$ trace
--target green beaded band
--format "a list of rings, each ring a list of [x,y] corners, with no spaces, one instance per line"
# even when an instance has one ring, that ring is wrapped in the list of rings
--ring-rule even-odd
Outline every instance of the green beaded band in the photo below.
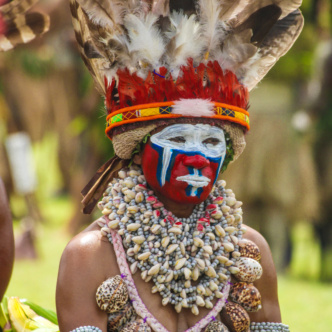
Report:
[[[100,328],[92,326],[83,326],[79,327],[69,332],[102,332],[102,330]]]
[[[290,326],[281,323],[263,322],[252,322],[250,326],[250,331],[255,332],[253,331],[260,332],[290,332],[289,327]]]

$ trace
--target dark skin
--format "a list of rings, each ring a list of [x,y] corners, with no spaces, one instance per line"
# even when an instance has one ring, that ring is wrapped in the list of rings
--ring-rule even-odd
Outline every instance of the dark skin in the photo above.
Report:
[[[10,279],[12,271],[14,259],[14,242],[12,222],[11,214],[9,208],[7,197],[2,179],[0,177],[0,303],[4,295]]]
[[[70,241],[63,254],[60,264],[56,296],[58,319],[61,332],[69,331],[80,326],[89,325],[99,327],[103,332],[107,332],[107,314],[98,308],[95,298],[96,290],[102,282],[109,278],[120,274],[113,248],[107,239],[101,235],[99,225],[95,222],[85,230]],[[261,293],[263,309],[250,315],[251,320],[257,322],[281,322],[281,318],[277,292],[277,279],[271,253],[268,245],[264,238],[256,231],[246,226],[247,230],[244,237],[255,242],[259,246],[262,256],[261,262],[264,272],[262,277],[254,283]],[[171,332],[181,332],[191,327],[198,321],[208,314],[209,310],[201,308],[198,316],[193,315],[189,309],[183,309],[178,315],[172,305],[162,306],[160,294],[151,294],[152,282],[146,283],[141,279],[140,273],[136,273],[133,277],[140,296],[147,307],[157,320]],[[165,201],[163,196],[156,193],[159,199],[164,203],[166,207],[176,215],[185,217],[191,214],[193,206],[186,206],[169,200]],[[139,155],[134,160],[137,164],[141,163]]]

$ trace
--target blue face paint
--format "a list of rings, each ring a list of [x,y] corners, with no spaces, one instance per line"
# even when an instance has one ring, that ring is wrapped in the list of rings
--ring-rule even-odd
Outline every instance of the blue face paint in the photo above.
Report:
[[[172,170],[174,166],[175,160],[178,155],[195,156],[201,156],[205,158],[210,162],[218,165],[216,175],[213,181],[213,186],[217,179],[225,156],[215,157],[217,158],[208,157],[204,154],[197,151],[193,152],[189,152],[185,151],[166,148],[167,150],[165,153],[165,148],[156,144],[152,143],[151,146],[158,154],[159,158],[158,157],[157,178],[160,186],[162,187],[165,183],[170,181]],[[195,187],[189,183],[186,189],[187,196],[195,196],[200,197],[203,190],[201,187]],[[193,175],[202,176],[202,171],[203,170],[188,166],[188,174]],[[163,157],[166,156],[166,158]]]

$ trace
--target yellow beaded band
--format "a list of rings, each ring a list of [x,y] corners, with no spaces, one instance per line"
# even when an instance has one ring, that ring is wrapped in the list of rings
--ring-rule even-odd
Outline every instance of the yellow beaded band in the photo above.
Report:
[[[184,117],[184,115],[172,113],[174,102],[164,102],[160,103],[139,105],[121,109],[108,115],[107,120],[106,134],[109,133],[112,128],[122,125],[136,122],[154,120],[164,118],[175,118]],[[249,114],[246,110],[235,106],[221,103],[214,103],[214,115],[210,118],[233,122],[242,125],[248,130],[250,129]]]

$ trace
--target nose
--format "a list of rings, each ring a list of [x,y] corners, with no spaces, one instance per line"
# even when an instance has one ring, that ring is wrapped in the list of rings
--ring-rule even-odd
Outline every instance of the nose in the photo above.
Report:
[[[206,158],[200,155],[195,155],[193,156],[185,156],[185,158],[183,160],[183,164],[188,167],[192,167],[197,169],[201,169],[210,165],[210,161]]]

